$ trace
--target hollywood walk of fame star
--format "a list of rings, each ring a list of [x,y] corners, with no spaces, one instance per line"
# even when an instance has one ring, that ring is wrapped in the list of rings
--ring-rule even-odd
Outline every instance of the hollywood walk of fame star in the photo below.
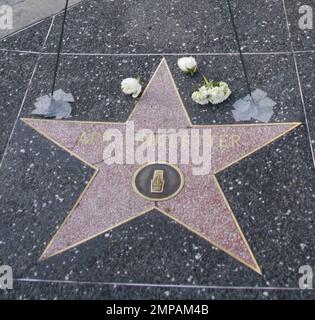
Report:
[[[166,61],[163,59],[127,122],[133,121],[136,129],[147,128],[156,131],[162,127],[166,129],[195,128],[211,128],[213,134],[217,136],[239,136],[238,143],[232,148],[225,148],[214,142],[212,148],[212,168],[210,174],[197,176],[192,174],[192,166],[188,164],[179,164],[178,169],[182,172],[184,179],[184,185],[180,192],[174,197],[164,201],[152,200],[142,197],[133,189],[132,182],[135,174],[141,166],[136,164],[116,164],[109,166],[103,162],[103,144],[83,143],[80,139],[82,132],[89,134],[97,132],[102,136],[107,129],[114,129],[125,130],[126,123],[67,121],[28,119],[22,119],[25,123],[96,170],[94,175],[63,224],[51,241],[40,259],[45,259],[70,249],[156,208],[162,213],[181,224],[223,251],[255,271],[261,273],[259,266],[236,220],[228,202],[216,178],[215,174],[230,166],[263,147],[297,127],[299,123],[197,126],[192,125],[185,109]]]

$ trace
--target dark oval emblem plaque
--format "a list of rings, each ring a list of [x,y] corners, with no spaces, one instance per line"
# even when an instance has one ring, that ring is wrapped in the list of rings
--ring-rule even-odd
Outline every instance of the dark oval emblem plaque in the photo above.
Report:
[[[182,189],[184,185],[184,177],[180,169],[173,165],[167,164],[157,163],[159,164],[150,164],[142,167],[134,174],[133,181],[133,188],[139,195],[148,200],[155,201],[161,201],[170,199],[174,197],[179,194]]]

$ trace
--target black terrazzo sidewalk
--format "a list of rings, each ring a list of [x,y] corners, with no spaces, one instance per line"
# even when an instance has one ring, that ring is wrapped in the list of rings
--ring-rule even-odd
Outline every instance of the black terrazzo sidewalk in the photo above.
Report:
[[[0,299],[252,299],[315,299],[315,290],[298,290],[300,265],[309,265],[315,268],[315,171],[311,146],[315,147],[315,96],[313,90],[315,86],[315,30],[302,31],[297,27],[299,6],[307,3],[315,8],[315,1],[249,0],[232,0],[232,6],[251,86],[268,92],[268,96],[277,102],[271,122],[303,122],[299,128],[221,173],[217,176],[224,192],[262,270],[261,276],[158,212],[153,211],[79,246],[42,262],[37,260],[71,209],[94,172],[77,159],[47,140],[21,121],[20,117],[30,117],[35,99],[50,92],[62,16],[51,17],[32,27],[0,41],[0,199],[0,265],[11,265],[14,272],[14,290],[0,291]],[[126,121],[136,102],[120,92],[120,81],[139,72],[146,85],[162,58],[166,58],[191,120],[195,124],[235,124],[231,111],[233,103],[247,94],[247,87],[226,1],[202,0],[192,4],[191,0],[101,0],[86,0],[69,11],[57,87],[74,94],[76,103],[71,120],[92,121]],[[218,107],[200,107],[194,104],[190,97],[195,88],[202,83],[201,75],[191,79],[179,71],[176,64],[177,58],[188,54],[195,56],[201,70],[211,79],[228,81],[233,92],[231,98]]]

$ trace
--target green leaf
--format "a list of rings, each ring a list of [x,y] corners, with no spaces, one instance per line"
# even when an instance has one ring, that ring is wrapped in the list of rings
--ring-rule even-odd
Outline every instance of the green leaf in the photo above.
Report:
[[[209,86],[210,83],[208,79],[203,75],[202,75],[204,82],[206,86]]]
[[[217,82],[213,81],[212,84],[213,87],[220,87],[220,82]]]
[[[141,77],[139,73],[138,73],[136,77],[136,80],[141,84],[142,84]]]

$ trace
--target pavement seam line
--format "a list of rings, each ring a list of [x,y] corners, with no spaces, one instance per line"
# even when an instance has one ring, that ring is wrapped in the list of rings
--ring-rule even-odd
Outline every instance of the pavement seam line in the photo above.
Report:
[[[283,7],[286,20],[287,28],[291,47],[291,51],[292,53],[295,66],[295,70],[297,78],[299,89],[301,100],[302,105],[305,119],[305,123],[309,141],[313,163],[314,169],[315,167],[315,155],[313,146],[309,122],[305,104],[305,101],[302,86],[300,77],[299,70],[293,43],[292,39],[292,35],[290,29],[290,24],[287,11],[286,6],[285,0],[282,0]]]
[[[273,291],[277,290],[282,291],[314,291],[315,288],[305,289],[300,288],[296,287],[256,287],[258,286],[253,287],[247,286],[227,286],[205,285],[190,285],[162,284],[142,283],[106,282],[87,281],[83,281],[55,280],[35,279],[29,278],[20,278],[12,280],[20,282],[41,283],[60,284],[64,284],[77,285],[75,284],[84,285],[100,285],[117,286],[142,287],[165,288],[175,288],[198,289],[219,289],[242,290],[253,290],[257,291],[261,290],[266,291],[266,290]]]
[[[17,123],[18,122],[23,108],[29,91],[33,81],[33,79],[37,70],[39,62],[41,55],[39,55],[36,60],[34,68],[29,81],[22,101],[14,123],[5,148],[2,158],[0,162],[0,171],[1,169],[7,154],[9,146],[11,142]],[[52,28],[54,21],[55,18],[53,17],[49,28],[45,38],[42,46],[42,50],[43,50],[46,44]]]

